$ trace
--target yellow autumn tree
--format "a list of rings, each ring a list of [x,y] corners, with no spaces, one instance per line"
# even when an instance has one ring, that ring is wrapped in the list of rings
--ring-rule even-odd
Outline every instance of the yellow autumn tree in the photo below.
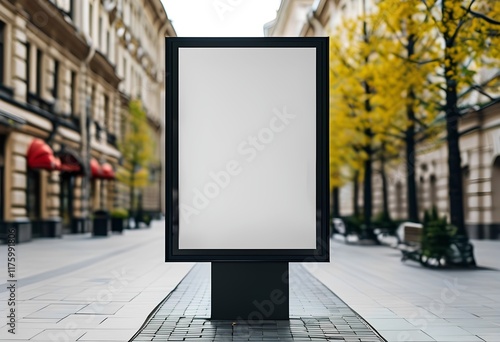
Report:
[[[129,213],[133,218],[136,208],[136,189],[144,187],[148,185],[149,175],[148,167],[153,160],[153,142],[151,133],[147,121],[147,117],[140,100],[132,100],[129,105],[129,113],[126,132],[123,141],[120,145],[123,161],[123,166],[117,171],[117,179],[129,187]]]
[[[338,175],[347,174],[354,178],[361,178],[363,183],[363,203],[364,237],[375,239],[371,225],[372,213],[372,181],[374,161],[380,156],[386,157],[391,155],[392,150],[397,149],[398,141],[394,141],[390,133],[394,133],[393,127],[397,120],[398,111],[393,107],[385,105],[385,96],[377,88],[377,84],[382,84],[386,74],[387,67],[377,51],[381,40],[373,15],[364,15],[352,20],[346,20],[332,30],[330,45],[330,65],[331,75],[330,96],[331,104],[330,117],[331,133],[330,146],[332,150],[331,167]],[[380,172],[384,175],[385,169],[381,168]]]
[[[403,141],[404,149],[404,161],[406,177],[407,199],[407,215],[408,219],[415,222],[419,222],[415,173],[415,159],[417,146],[425,141],[429,145],[430,140],[436,142],[442,126],[437,119],[438,112],[435,105],[438,87],[430,81],[430,77],[438,65],[438,57],[437,36],[433,30],[433,24],[428,16],[423,14],[424,7],[420,0],[385,0],[379,1],[375,13],[374,19],[382,28],[378,53],[385,62],[380,64],[386,67],[385,73],[387,77],[377,79],[381,82],[375,85],[382,97],[386,108],[392,108],[392,112],[398,112],[397,116],[389,118],[394,121],[392,135]]]
[[[500,67],[500,2],[488,0],[419,0],[424,8],[422,12],[429,19],[438,38],[436,45],[439,47],[438,66],[435,70],[433,79],[439,88],[440,98],[438,105],[446,120],[446,137],[448,149],[448,165],[449,177],[448,182],[451,224],[457,228],[457,238],[460,242],[459,246],[467,246],[468,240],[464,218],[462,181],[458,123],[461,116],[469,112],[471,108],[477,108],[498,99],[499,72],[494,71]],[[486,77],[479,74],[479,70],[490,71]],[[475,264],[473,260],[462,260],[466,264]],[[474,98],[470,96],[479,93],[479,97]]]

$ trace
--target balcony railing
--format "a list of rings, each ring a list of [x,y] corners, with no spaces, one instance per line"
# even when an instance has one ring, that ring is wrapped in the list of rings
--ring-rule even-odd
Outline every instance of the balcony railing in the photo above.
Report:
[[[28,103],[48,112],[52,113],[53,111],[53,104],[46,101],[39,96],[35,94],[30,92],[28,95],[27,101]]]
[[[44,116],[52,122],[58,122],[58,124],[61,124],[76,131],[80,131],[80,118],[69,113],[64,113],[59,110],[55,110],[59,107],[53,103],[46,101],[36,94],[29,92],[27,98],[28,108],[30,104],[31,105],[30,109],[40,115]]]
[[[2,84],[0,84],[0,95],[1,95],[12,98],[14,96],[14,92],[13,89]]]

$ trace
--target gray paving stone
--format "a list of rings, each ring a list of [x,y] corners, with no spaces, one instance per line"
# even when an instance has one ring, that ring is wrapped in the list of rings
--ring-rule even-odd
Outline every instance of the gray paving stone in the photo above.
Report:
[[[160,341],[215,341],[219,342],[230,341],[330,341],[359,342],[384,341],[367,323],[334,294],[317,280],[299,264],[290,264],[290,320],[280,321],[263,321],[258,324],[252,324],[246,321],[233,321],[210,320],[210,265],[198,264],[160,306],[147,323],[132,341],[143,341],[147,340]]]

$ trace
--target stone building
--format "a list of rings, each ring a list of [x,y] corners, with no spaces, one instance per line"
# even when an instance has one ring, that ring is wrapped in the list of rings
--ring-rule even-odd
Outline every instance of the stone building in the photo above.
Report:
[[[500,239],[500,101],[492,101],[463,116],[459,124],[464,196],[464,206],[466,227],[471,238]],[[282,0],[276,19],[266,25],[264,30],[268,36],[327,36],[331,28],[336,26],[345,18],[353,17],[371,9],[374,2],[370,0],[317,0],[313,1],[299,0]],[[421,146],[417,148],[416,164],[417,194],[419,213],[422,218],[426,210],[436,207],[440,215],[448,215],[449,201],[448,184],[447,148],[444,142],[433,146]],[[391,163],[388,172],[389,209],[392,219],[403,219],[407,218],[406,173],[406,167],[403,162]],[[354,189],[353,184],[346,184],[340,191],[340,215],[352,215],[354,211],[353,199]],[[382,211],[382,182],[380,174],[374,173],[373,178],[373,201],[374,215]],[[482,70],[478,76],[485,80],[493,75],[493,70]],[[489,99],[479,96],[470,99],[471,103],[485,103]],[[359,185],[358,207],[362,206],[362,189]]]
[[[176,35],[160,0],[80,0],[0,0],[0,220],[2,227],[17,226],[20,242],[36,237],[58,237],[63,232],[89,232],[91,212],[98,209],[110,210],[116,207],[128,207],[128,190],[113,178],[122,161],[118,147],[126,129],[128,104],[131,99],[141,98],[156,145],[156,162],[150,165],[150,186],[142,191],[143,207],[152,214],[161,212],[161,139],[163,127],[164,95],[164,37]]]

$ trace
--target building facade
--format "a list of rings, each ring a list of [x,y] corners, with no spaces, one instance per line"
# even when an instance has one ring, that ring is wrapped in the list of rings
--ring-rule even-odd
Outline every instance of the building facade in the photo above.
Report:
[[[464,193],[463,203],[466,227],[471,238],[500,239],[500,101],[493,101],[481,108],[477,108],[462,117],[459,124],[462,167],[462,178]],[[317,0],[310,4],[309,10],[296,5],[302,1],[282,0],[276,19],[265,26],[265,31],[270,36],[327,36],[332,28],[341,23],[344,18],[352,18],[372,9],[374,5],[373,0]],[[422,219],[426,210],[436,207],[440,215],[447,215],[449,210],[447,148],[444,139],[442,143],[430,146],[419,146],[417,152],[415,169],[417,184],[417,195],[419,214]],[[394,219],[403,219],[407,218],[406,173],[406,165],[402,162],[395,162],[389,166],[387,172],[390,216]],[[346,184],[340,191],[340,212],[342,216],[352,215],[355,210],[353,201],[355,188],[359,191],[357,207],[363,207],[362,185],[356,187],[352,184]],[[383,210],[382,179],[380,174],[374,173],[372,185],[374,217]],[[494,70],[482,70],[477,75],[484,80],[491,78]],[[488,99],[483,96],[478,95],[468,101],[472,103],[485,103]]]
[[[150,165],[150,185],[142,192],[143,208],[154,214],[162,211],[160,192],[162,168],[161,138],[163,128],[164,94],[164,37],[176,35],[159,0],[124,0],[112,1],[90,0],[0,0],[0,221],[3,229],[10,226],[17,226],[19,242],[38,236],[58,237],[63,232],[89,232],[92,212],[96,210],[111,210],[117,207],[128,207],[128,189],[113,177],[122,162],[119,146],[126,130],[129,100],[141,99],[148,118],[150,129],[156,143],[156,161]]]

